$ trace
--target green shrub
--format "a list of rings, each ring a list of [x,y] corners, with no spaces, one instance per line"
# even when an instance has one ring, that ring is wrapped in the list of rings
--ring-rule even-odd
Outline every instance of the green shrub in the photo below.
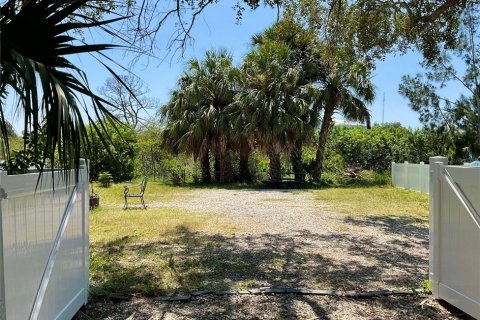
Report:
[[[336,156],[341,158],[345,167],[352,167],[375,171],[381,173],[389,170],[392,162],[401,162],[408,161],[412,163],[428,162],[430,156],[441,155],[450,155],[449,151],[443,147],[445,143],[440,141],[440,137],[434,132],[426,130],[413,130],[403,127],[397,123],[392,124],[376,125],[369,129],[362,127],[356,127],[338,126],[334,127],[330,133],[326,151],[325,164],[326,171],[328,166],[332,167],[327,170],[335,171],[335,167],[340,168],[339,161],[334,159]]]
[[[391,183],[391,179],[390,172],[385,172],[381,173],[372,171],[368,174],[364,176],[364,180],[369,184],[374,185],[390,185]]]
[[[101,187],[103,187],[108,188],[111,184],[113,181],[112,175],[110,173],[106,172],[101,172],[98,177],[98,181],[99,181]]]
[[[322,174],[321,179],[321,183],[328,186],[337,186],[342,184],[343,183],[343,179],[341,175],[340,174],[328,171],[324,171]]]
[[[110,124],[106,125],[109,135],[109,150],[106,150],[97,134],[92,130],[88,129],[90,141],[90,148],[83,151],[90,161],[90,176],[91,180],[99,180],[100,173],[108,171],[115,183],[131,180],[134,176],[134,161],[137,153],[136,149],[137,135],[134,129],[123,125],[119,125],[115,128]]]

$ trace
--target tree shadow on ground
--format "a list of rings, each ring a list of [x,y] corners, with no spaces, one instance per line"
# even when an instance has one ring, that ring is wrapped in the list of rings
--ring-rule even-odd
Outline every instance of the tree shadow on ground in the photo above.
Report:
[[[148,296],[166,294],[182,294],[204,289],[225,290],[235,290],[261,286],[315,287],[329,289],[347,290],[366,289],[418,287],[427,276],[428,258],[425,253],[417,250],[404,250],[415,245],[429,245],[426,241],[428,231],[405,218],[369,217],[361,220],[346,218],[345,223],[380,228],[387,233],[399,233],[403,237],[392,240],[378,239],[367,235],[346,233],[314,233],[305,229],[288,235],[279,234],[237,235],[207,234],[190,230],[184,226],[180,226],[165,236],[164,240],[156,242],[139,242],[133,237],[123,237],[110,242],[92,246],[92,295],[107,296],[109,292],[115,295],[143,294]]]
[[[371,216],[359,219],[344,217],[346,225],[364,228],[380,229],[383,233],[397,237],[378,238],[363,234],[343,232],[333,233],[319,233],[303,230],[288,235],[276,234],[247,234],[235,235],[209,234],[193,231],[184,226],[180,226],[166,235],[163,240],[154,242],[140,242],[134,237],[122,237],[106,243],[92,246],[92,304],[104,306],[110,302],[136,297],[149,297],[163,295],[186,294],[202,290],[238,290],[264,286],[281,287],[304,287],[343,290],[369,290],[419,287],[428,274],[428,259],[425,248],[428,244],[428,229],[415,218],[399,217]],[[341,298],[286,295],[288,296],[209,296],[195,299],[187,304],[179,304],[150,302],[152,310],[160,308],[163,315],[173,312],[185,319],[240,318],[256,318],[255,312],[269,313],[283,319],[300,317],[299,308],[308,309],[309,314],[320,319],[333,319],[332,314],[342,314],[341,308],[359,308],[358,315],[367,310],[376,310],[387,317],[402,319],[418,318],[420,313],[424,318],[445,319],[444,311],[437,308],[423,308],[422,301],[426,297],[394,297],[359,300]],[[142,319],[143,311],[147,320],[153,311],[145,307],[134,319]],[[90,314],[101,316],[104,311],[91,307]],[[467,319],[461,312],[451,309],[450,314]],[[256,317],[260,319],[268,319],[273,317]]]
[[[409,241],[426,241],[428,245],[428,225],[425,224],[425,218],[419,217],[386,215],[373,216],[366,216],[357,218],[350,216],[344,220],[347,224],[351,224],[363,227],[374,227],[386,234],[394,234],[402,236],[402,238],[406,240],[402,243],[408,247]]]

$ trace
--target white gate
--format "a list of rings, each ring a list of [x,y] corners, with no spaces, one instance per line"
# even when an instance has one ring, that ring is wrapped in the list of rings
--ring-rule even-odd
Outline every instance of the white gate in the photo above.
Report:
[[[480,168],[474,168],[462,166],[447,166],[447,159],[442,157],[435,157],[430,159],[430,279],[432,283],[432,290],[433,294],[457,307],[480,320],[480,182]]]
[[[38,181],[39,173],[8,176],[5,172],[0,172],[0,251],[0,318],[8,320],[13,319],[70,319],[87,302],[88,280],[88,200],[88,177],[85,163],[83,159],[78,182],[76,184],[73,172],[69,172],[70,178],[67,184],[61,172],[44,173]]]

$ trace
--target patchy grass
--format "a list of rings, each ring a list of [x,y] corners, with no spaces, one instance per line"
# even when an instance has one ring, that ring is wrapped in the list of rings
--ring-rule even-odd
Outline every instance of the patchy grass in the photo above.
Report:
[[[407,216],[424,219],[428,217],[429,203],[429,196],[417,192],[404,190],[391,187],[348,187],[346,188],[329,188],[313,191],[317,200],[324,202],[331,205],[335,211],[350,215],[359,215],[363,216],[368,215],[384,215]]]
[[[309,237],[310,241],[319,241],[318,236],[306,233],[302,236],[282,235],[263,235],[237,234],[246,232],[248,226],[233,221],[227,215],[216,212],[206,213],[191,212],[185,209],[152,206],[146,210],[138,209],[123,210],[123,184],[114,184],[109,188],[93,187],[101,197],[101,208],[92,211],[90,217],[91,258],[90,264],[91,286],[91,297],[95,300],[128,298],[134,295],[151,296],[186,293],[204,289],[215,290],[251,288],[268,284],[280,286],[301,283],[307,283],[327,288],[342,288],[349,285],[345,279],[356,279],[363,273],[346,263],[340,265],[333,259],[316,252],[317,246],[307,247],[297,245]],[[397,221],[410,227],[411,219],[423,225],[428,213],[428,196],[417,193],[386,187],[351,187],[293,191],[296,195],[311,191],[317,200],[331,205],[333,210],[354,217],[369,217],[382,219],[396,216],[407,217],[409,221]],[[195,187],[180,187],[149,183],[146,194],[146,203],[186,199],[191,195],[190,191]],[[357,225],[346,220],[345,224],[338,224],[341,241],[334,237],[324,241],[337,241],[336,246],[344,245],[346,250],[350,250],[350,243],[355,256],[359,249],[358,237],[349,238],[349,230]],[[378,277],[386,268],[363,267],[358,265],[370,278]],[[390,221],[374,220],[374,225],[386,229],[391,225]],[[272,207],[285,205],[284,199],[266,198],[272,203]],[[365,248],[367,254],[371,254],[371,238]],[[388,249],[382,242],[381,249],[394,252],[397,248]],[[395,233],[400,230],[395,223]],[[233,189],[242,189],[235,185]],[[138,188],[138,183],[131,186]]]
[[[210,257],[208,249],[220,245],[215,239],[215,234],[231,235],[241,230],[241,226],[234,224],[220,214],[195,214],[182,210],[166,208],[154,208],[146,210],[98,209],[91,213],[90,227],[91,247],[90,272],[91,278],[91,295],[92,299],[122,298],[135,294],[141,294],[146,296],[184,292],[204,287],[213,287],[208,285],[211,270],[232,268],[223,264],[221,257]],[[202,254],[195,253],[196,249],[202,249]]]

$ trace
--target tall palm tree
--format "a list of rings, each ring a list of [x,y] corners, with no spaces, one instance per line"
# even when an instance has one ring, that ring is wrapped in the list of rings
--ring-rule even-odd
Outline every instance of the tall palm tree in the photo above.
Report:
[[[249,166],[251,153],[255,146],[254,137],[247,131],[245,129],[249,122],[249,120],[246,114],[242,112],[241,104],[237,100],[227,107],[226,111],[229,116],[232,128],[231,138],[232,140],[232,147],[238,151],[239,158],[238,179],[239,182],[252,182],[253,178],[251,174]],[[243,74],[241,74],[239,78],[240,83],[244,83]],[[236,99],[238,99],[241,95],[237,93]]]
[[[323,116],[319,134],[318,147],[317,146],[315,165],[312,175],[314,181],[320,182],[323,169],[323,165],[325,153],[325,149],[329,132],[334,123],[333,118],[334,113],[338,112],[348,120],[355,121],[359,121],[365,123],[370,127],[370,113],[367,104],[373,102],[375,95],[374,86],[370,79],[370,74],[367,68],[359,61],[355,64],[347,67],[334,64],[329,68],[321,82],[321,93],[316,104],[317,108],[323,110]]]
[[[89,88],[87,78],[84,72],[66,58],[70,55],[85,53],[96,53],[114,46],[103,44],[87,44],[71,36],[76,32],[93,28],[101,28],[108,32],[105,25],[123,18],[104,21],[96,21],[78,12],[80,8],[87,6],[96,7],[87,0],[50,0],[22,1],[8,0],[0,10],[1,65],[0,86],[0,127],[6,152],[5,156],[9,158],[8,122],[5,116],[6,110],[6,97],[10,91],[18,96],[17,113],[22,114],[24,119],[24,134],[30,137],[29,142],[37,149],[42,145],[42,150],[35,150],[42,159],[42,170],[48,160],[53,169],[57,160],[66,169],[79,167],[82,146],[88,146],[88,138],[83,114],[105,143],[107,135],[104,125],[105,119],[115,119],[105,107],[108,102],[94,94]],[[45,135],[40,137],[40,127]]]
[[[196,105],[192,103],[188,99],[193,97],[185,95],[181,89],[172,92],[169,102],[162,108],[162,116],[166,121],[166,125],[163,131],[163,135],[164,139],[162,145],[173,153],[186,152],[192,154],[195,160],[200,159],[200,163],[202,175],[202,182],[207,183],[211,182],[209,151],[210,148],[209,141],[204,135],[202,130],[192,129],[192,123],[196,123],[197,111]],[[189,77],[182,77],[179,82],[179,87],[184,88],[188,86],[190,81]]]
[[[290,50],[290,64],[295,65],[300,68],[299,79],[296,80],[299,87],[306,86],[315,82],[322,69],[318,67],[318,62],[313,52],[316,48],[318,41],[317,36],[313,31],[303,28],[302,25],[292,19],[293,18],[286,15],[277,22],[262,33],[252,36],[252,43],[255,45],[261,45],[268,41],[280,42],[286,45]],[[302,157],[303,151],[303,144],[310,143],[313,137],[314,129],[318,121],[318,112],[304,114],[304,121],[310,130],[306,130],[303,135],[299,135],[297,140],[293,142],[289,152],[289,156],[296,182],[303,182],[305,179],[305,170]],[[308,98],[313,100],[318,92],[312,91],[309,93],[314,95]]]
[[[231,108],[233,117],[237,119],[242,116],[245,120],[238,123],[244,123],[243,131],[253,138],[261,149],[266,153],[270,161],[270,178],[273,183],[282,181],[281,164],[281,153],[289,150],[297,140],[307,132],[308,124],[305,119],[311,112],[309,99],[312,95],[313,87],[298,85],[301,77],[301,67],[291,64],[291,51],[285,43],[267,40],[247,55],[243,67],[245,89],[237,96],[236,101]]]
[[[235,94],[235,86],[238,70],[233,67],[232,58],[224,49],[219,51],[207,51],[203,60],[193,59],[189,61],[187,70],[179,84],[179,88],[164,111],[167,119],[166,133],[171,137],[169,141],[183,147],[184,151],[194,152],[194,156],[200,156],[204,175],[208,180],[206,168],[209,150],[213,152],[216,167],[219,173],[217,180],[221,182],[230,182],[233,178],[233,171],[230,153],[231,137],[231,123],[228,115],[225,111],[226,107],[232,102]]]

